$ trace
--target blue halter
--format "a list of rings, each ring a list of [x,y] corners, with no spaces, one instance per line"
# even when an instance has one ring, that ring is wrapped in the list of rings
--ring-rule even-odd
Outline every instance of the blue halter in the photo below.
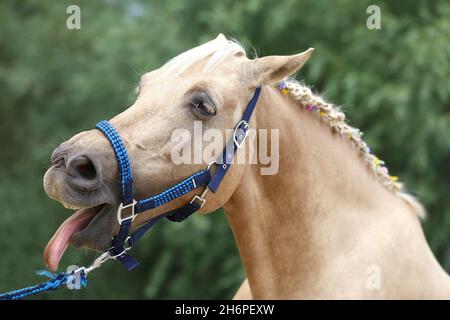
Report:
[[[135,268],[139,263],[126,252],[152,227],[163,218],[176,222],[182,222],[203,206],[206,201],[205,196],[209,189],[215,193],[230,167],[237,149],[242,147],[248,134],[249,122],[258,100],[262,87],[257,87],[234,131],[233,136],[227,144],[221,156],[216,162],[216,170],[212,176],[210,170],[210,165],[204,170],[197,172],[180,182],[160,193],[149,198],[136,201],[134,195],[132,167],[124,144],[117,130],[107,121],[100,121],[96,126],[105,136],[112,145],[118,164],[121,180],[122,202],[119,206],[117,213],[117,219],[120,226],[118,234],[113,238],[109,252],[111,256],[122,262],[129,271]],[[133,221],[137,215],[145,211],[159,207],[196,189],[205,187],[204,191],[199,195],[194,196],[190,202],[183,207],[164,213],[153,218],[129,236],[129,232]]]
[[[258,100],[261,90],[259,86],[248,104],[240,121],[236,126],[232,137],[226,145],[221,157],[214,162],[217,166],[213,176],[210,172],[210,165],[204,170],[198,172],[160,193],[149,198],[137,201],[134,199],[133,178],[131,164],[123,142],[117,130],[107,121],[100,121],[96,126],[106,137],[111,144],[117,159],[121,178],[122,200],[117,212],[117,217],[120,227],[118,234],[112,239],[111,248],[95,259],[90,267],[79,267],[72,271],[54,274],[42,270],[38,274],[51,278],[46,282],[29,287],[0,294],[0,300],[9,300],[18,299],[44,292],[57,289],[62,286],[69,285],[74,289],[79,289],[86,286],[88,273],[97,268],[110,259],[116,259],[122,262],[129,271],[135,268],[139,263],[126,252],[152,227],[164,218],[177,222],[183,221],[203,206],[206,201],[205,196],[209,189],[215,193],[231,165],[234,155],[238,149],[242,147],[248,134],[249,122]],[[157,216],[150,220],[130,236],[129,232],[132,222],[139,213],[159,207],[196,189],[206,186],[202,193],[193,197],[189,203],[182,207]],[[125,211],[128,210],[128,215],[124,216]],[[80,281],[76,281],[78,276]]]

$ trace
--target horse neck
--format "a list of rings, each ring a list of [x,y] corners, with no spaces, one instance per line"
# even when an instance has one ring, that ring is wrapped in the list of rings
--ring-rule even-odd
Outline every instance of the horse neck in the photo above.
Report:
[[[371,174],[350,143],[332,132],[330,128],[276,89],[264,86],[253,125],[258,128],[279,129],[279,170],[277,174],[269,176],[260,175],[260,165],[248,166],[240,183],[233,195],[224,207],[242,258],[254,298],[291,297],[305,290],[309,282],[315,281],[318,272],[337,256],[358,240],[357,235],[365,232],[373,223],[382,221],[392,210],[407,211],[403,202],[381,186]],[[410,219],[417,220],[410,212]]]

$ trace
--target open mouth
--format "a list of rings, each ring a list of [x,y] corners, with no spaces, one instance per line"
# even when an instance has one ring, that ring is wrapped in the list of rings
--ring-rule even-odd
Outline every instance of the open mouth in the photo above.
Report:
[[[56,270],[64,253],[68,247],[72,237],[89,226],[93,219],[104,211],[109,209],[107,204],[102,204],[88,208],[83,208],[78,210],[62,223],[48,243],[44,252],[44,260],[48,268],[53,271]]]

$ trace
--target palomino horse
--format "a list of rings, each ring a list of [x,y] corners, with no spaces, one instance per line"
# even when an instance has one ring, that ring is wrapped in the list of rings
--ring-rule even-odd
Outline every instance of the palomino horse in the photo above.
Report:
[[[435,259],[425,239],[419,218],[424,214],[423,208],[413,197],[402,191],[402,185],[389,175],[383,162],[371,154],[359,131],[346,124],[344,114],[302,85],[286,78],[297,72],[310,56],[312,49],[293,56],[273,56],[249,59],[240,45],[219,35],[216,39],[180,54],[159,69],[146,73],[140,80],[138,97],[133,105],[110,121],[120,133],[130,156],[134,172],[136,193],[141,199],[157,193],[209,164],[174,164],[171,158],[171,134],[176,129],[194,130],[194,120],[201,120],[204,128],[216,128],[222,132],[236,125],[256,87],[262,86],[261,96],[249,126],[258,129],[279,129],[279,171],[272,175],[261,175],[261,164],[234,164],[217,192],[206,196],[207,202],[198,212],[208,213],[223,207],[238,246],[247,277],[235,298],[277,299],[328,298],[450,298],[450,279]],[[79,210],[63,223],[47,246],[44,255],[47,266],[54,271],[68,244],[100,251],[107,249],[113,236],[117,231],[116,211],[119,204],[118,166],[110,145],[99,130],[91,130],[76,135],[56,149],[52,156],[53,165],[45,175],[44,186],[48,195],[68,207]],[[185,205],[196,193],[192,192],[161,207],[139,215],[133,223],[133,229],[164,212]],[[222,150],[224,141],[210,141]],[[257,138],[245,146],[259,143]]]

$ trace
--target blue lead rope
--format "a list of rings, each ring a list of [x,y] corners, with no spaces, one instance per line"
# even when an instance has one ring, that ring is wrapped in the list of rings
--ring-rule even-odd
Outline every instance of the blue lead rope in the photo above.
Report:
[[[49,291],[55,290],[63,286],[65,286],[73,280],[73,274],[65,273],[54,274],[47,271],[37,271],[37,275],[45,276],[49,278],[49,280],[45,282],[32,286],[12,291],[6,293],[0,294],[0,301],[7,300],[16,300],[21,299],[25,297],[30,296]],[[82,287],[87,287],[87,279],[84,275],[80,278]]]

